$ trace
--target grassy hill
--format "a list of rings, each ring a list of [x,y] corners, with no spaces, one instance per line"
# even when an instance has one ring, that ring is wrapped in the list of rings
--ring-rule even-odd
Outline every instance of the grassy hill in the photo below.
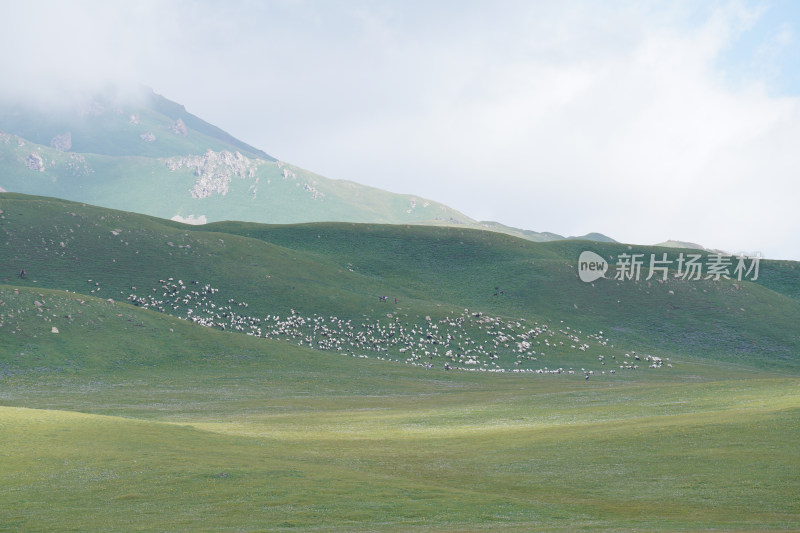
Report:
[[[148,310],[83,295],[25,287],[0,286],[3,314],[0,386],[0,445],[4,451],[0,473],[0,518],[5,528],[16,530],[197,530],[442,531],[465,530],[530,531],[620,529],[642,531],[795,529],[800,523],[796,447],[800,397],[797,377],[685,361],[670,374],[644,374],[617,381],[571,379],[568,375],[547,376],[456,372],[325,353],[283,342],[205,328]]]
[[[671,248],[693,249],[700,250],[706,250],[702,245],[694,243],[683,241],[669,240],[664,242],[656,244],[655,246]]]
[[[507,226],[495,221],[481,221],[476,229],[483,229],[507,234],[513,236],[536,242],[548,242],[558,240],[565,240],[564,236],[550,232],[537,232],[530,230],[525,230]],[[566,239],[581,240],[587,240],[601,242],[617,242],[613,239],[600,233],[592,233],[582,236],[576,236],[566,237]]]
[[[800,414],[797,319],[800,315],[797,262],[763,261],[758,281],[582,281],[577,278],[577,257],[586,248],[610,259],[623,253],[664,251],[582,241],[536,243],[496,233],[459,228],[324,223],[283,226],[230,222],[196,226],[50,198],[0,193],[0,530],[38,530],[501,531],[577,531],[796,530],[800,525],[797,443]]]
[[[461,354],[471,348],[441,339],[467,334],[475,343],[477,366],[520,368],[599,367],[597,356],[611,356],[610,344],[618,343],[616,350],[639,348],[657,356],[670,353],[757,366],[797,369],[800,272],[794,262],[762,261],[757,282],[729,280],[618,281],[607,279],[585,284],[577,279],[577,258],[587,247],[609,259],[628,251],[650,251],[616,244],[575,241],[535,243],[495,233],[447,227],[392,226],[333,223],[280,226],[229,222],[195,226],[51,199],[5,194],[0,197],[0,264],[5,282],[70,291],[135,303],[186,318],[222,324],[209,304],[227,308],[226,326],[262,336],[272,329],[265,325],[266,316],[288,318],[293,310],[307,321],[291,333],[321,343],[313,322],[314,315],[360,324],[368,319],[377,330],[374,349],[390,346],[392,358],[409,357],[398,350],[411,343],[411,329],[432,335],[417,352],[428,352],[441,366],[448,348]],[[548,337],[521,339],[517,335],[546,326]],[[495,327],[494,319],[521,325]],[[400,321],[404,331],[385,330]],[[15,277],[23,267],[28,274],[23,281]],[[545,359],[558,352],[561,364]],[[520,351],[519,342],[531,344]]]

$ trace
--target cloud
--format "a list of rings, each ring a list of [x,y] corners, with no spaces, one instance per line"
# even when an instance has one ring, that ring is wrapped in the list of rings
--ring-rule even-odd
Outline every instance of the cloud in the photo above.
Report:
[[[351,179],[390,190],[417,194],[447,203],[469,215],[535,230],[572,234],[600,231],[627,242],[652,243],[672,238],[730,250],[760,250],[770,256],[800,259],[799,220],[792,202],[800,190],[795,179],[800,138],[798,93],[775,91],[799,75],[785,59],[791,54],[796,29],[766,4],[715,3],[479,2],[322,2],[299,0],[279,2],[140,2],[129,4],[98,2],[16,2],[0,23],[0,46],[17,52],[0,57],[6,79],[0,91],[28,95],[81,90],[113,80],[134,80],[186,105],[192,112],[276,156],[332,178]]]
[[[181,31],[169,33],[181,16],[180,12],[161,9],[158,3],[148,0],[127,4],[97,1],[69,2],[34,0],[27,2],[8,2],[0,22],[0,46],[5,51],[0,58],[4,79],[0,87],[0,95],[8,99],[50,106],[68,106],[112,85],[119,99],[139,96],[139,85],[151,83],[157,84],[166,64],[174,60],[181,53],[170,38]]]
[[[671,238],[696,241],[731,250],[763,250],[773,256],[800,258],[796,236],[797,216],[786,200],[799,191],[794,176],[798,158],[790,146],[800,140],[797,97],[773,97],[761,79],[728,81],[716,61],[733,39],[751,25],[757,13],[734,4],[700,14],[700,20],[687,25],[684,13],[657,13],[631,8],[619,12],[584,3],[585,11],[560,11],[548,5],[548,17],[524,8],[513,12],[513,20],[496,15],[441,21],[440,33],[417,31],[411,41],[394,27],[385,31],[397,41],[387,45],[375,76],[407,90],[397,104],[398,94],[373,81],[368,96],[388,92],[386,109],[362,105],[360,114],[341,116],[306,133],[299,152],[288,146],[282,154],[328,175],[352,178],[402,192],[414,192],[442,200],[471,215],[493,217],[521,227],[571,234],[602,231],[627,242],[650,243]]]

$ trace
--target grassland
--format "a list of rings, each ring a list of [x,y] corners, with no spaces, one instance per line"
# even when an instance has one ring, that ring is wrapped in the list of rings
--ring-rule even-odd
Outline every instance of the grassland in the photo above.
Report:
[[[800,377],[798,365],[798,281],[794,262],[763,262],[761,282],[690,282],[584,284],[576,279],[575,260],[586,243],[535,244],[494,234],[455,229],[323,224],[279,227],[227,223],[202,228],[48,199],[0,194],[0,362],[0,530],[74,531],[486,531],[794,531],[800,529],[800,458]],[[452,319],[466,308],[511,323],[547,325],[558,340],[564,328],[590,346],[583,352],[566,343],[536,348],[546,353],[527,367],[576,367],[576,374],[511,373],[515,349],[498,346],[496,362],[509,372],[444,371],[444,353],[429,370],[392,351],[313,349],[291,337],[266,338],[197,325],[185,319],[194,302],[181,303],[192,288],[207,284],[218,289],[211,300],[228,314],[330,316],[388,328],[391,314],[414,328]],[[671,368],[608,371],[612,354],[618,363],[633,350],[671,359]],[[459,333],[487,346],[497,335],[466,321]],[[131,292],[161,299],[164,312],[128,303]],[[591,245],[604,256],[619,254],[620,244]],[[184,280],[185,291],[164,289]],[[587,381],[580,367],[596,370]]]
[[[54,362],[36,361],[36,367],[7,372],[0,391],[1,521],[7,530],[313,530],[317,531],[746,530],[794,530],[800,523],[796,444],[800,427],[800,380],[795,377],[688,362],[668,379],[640,377],[612,382],[548,376],[454,372],[327,354],[278,342],[201,328],[147,311],[132,309],[122,311],[152,322],[151,347],[96,367],[76,364],[63,372],[40,366]],[[58,333],[39,346],[44,355],[57,337],[67,353],[72,343],[94,354],[105,351],[84,335]],[[109,323],[112,333],[126,334]]]

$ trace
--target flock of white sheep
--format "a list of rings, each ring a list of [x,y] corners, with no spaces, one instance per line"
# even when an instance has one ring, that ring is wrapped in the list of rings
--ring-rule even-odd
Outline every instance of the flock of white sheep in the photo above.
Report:
[[[659,357],[622,352],[614,347],[602,331],[586,335],[563,324],[556,328],[541,322],[529,323],[523,319],[509,320],[465,309],[458,313],[449,313],[437,318],[417,316],[412,318],[399,307],[390,307],[377,318],[365,316],[358,320],[302,313],[292,309],[283,316],[278,315],[254,316],[248,312],[248,304],[231,299],[224,299],[216,288],[194,281],[186,282],[169,278],[142,295],[132,292],[127,299],[135,305],[160,311],[205,326],[264,338],[284,340],[315,349],[347,354],[356,357],[371,357],[429,368],[439,368],[489,372],[527,372],[539,374],[579,374],[584,376],[614,374],[619,370],[638,370],[643,359],[651,369],[663,368],[663,360]]]

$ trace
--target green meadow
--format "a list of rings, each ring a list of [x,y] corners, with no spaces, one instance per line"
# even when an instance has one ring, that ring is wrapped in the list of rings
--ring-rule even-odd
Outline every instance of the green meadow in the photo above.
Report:
[[[603,383],[530,376],[473,374],[411,368],[403,365],[288,349],[272,341],[228,342],[238,350],[211,360],[127,368],[100,375],[23,373],[3,379],[0,436],[2,443],[2,524],[7,530],[293,530],[342,531],[721,530],[796,530],[800,520],[797,444],[800,433],[800,379],[734,371],[726,380],[701,375],[704,368],[666,383]],[[196,342],[213,344],[222,333],[204,330]]]
[[[474,230],[335,224],[264,226],[230,223],[196,227],[62,201],[0,194],[0,531],[800,531],[800,371],[798,360],[800,306],[796,263],[764,261],[759,281],[579,282],[575,270],[577,255],[586,247],[611,257],[627,247],[611,243],[534,243]],[[323,343],[338,322],[351,321],[354,333],[340,350]],[[657,356],[670,364],[650,369],[644,355]],[[210,321],[207,328],[190,320],[203,312]],[[532,346],[520,352],[521,334]]]

